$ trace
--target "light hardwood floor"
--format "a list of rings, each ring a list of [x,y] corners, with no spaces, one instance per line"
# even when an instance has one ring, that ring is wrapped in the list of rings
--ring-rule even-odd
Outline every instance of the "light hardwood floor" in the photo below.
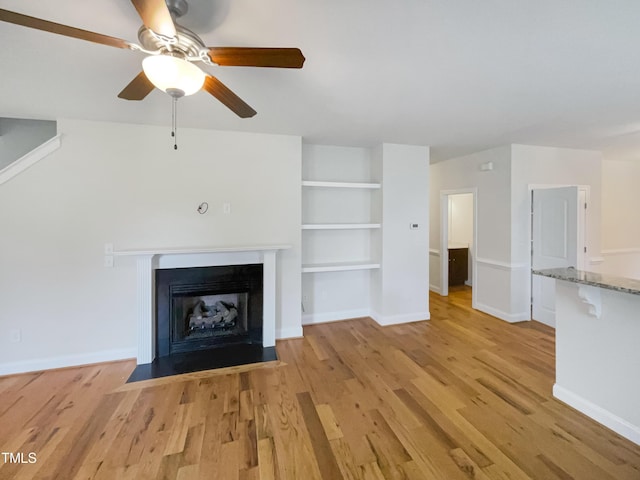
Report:
[[[369,318],[305,327],[305,338],[278,342],[279,363],[217,371],[132,384],[123,384],[134,366],[132,361],[0,378],[0,449],[4,452],[36,452],[37,464],[0,463],[0,479],[143,479],[147,478],[248,480],[253,479],[443,479],[575,479],[579,480],[640,479],[640,448],[553,399],[550,392],[554,381],[554,331],[535,322],[511,325],[469,309],[469,289],[453,291],[449,298],[431,295],[431,321],[381,328]]]

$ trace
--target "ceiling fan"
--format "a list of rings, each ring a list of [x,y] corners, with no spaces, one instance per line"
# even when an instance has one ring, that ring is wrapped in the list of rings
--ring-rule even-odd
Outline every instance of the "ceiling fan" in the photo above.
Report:
[[[56,23],[6,10],[0,8],[0,20],[5,22],[110,46],[142,52],[148,56],[142,62],[143,70],[118,94],[119,98],[130,100],[143,100],[155,87],[171,95],[174,99],[195,93],[203,89],[216,98],[241,118],[249,118],[257,112],[215,77],[204,72],[196,64],[200,62],[206,65],[293,68],[302,68],[305,58],[298,48],[207,47],[197,34],[178,24],[176,20],[188,12],[187,0],[131,0],[143,22],[138,32],[139,45],[117,38]]]

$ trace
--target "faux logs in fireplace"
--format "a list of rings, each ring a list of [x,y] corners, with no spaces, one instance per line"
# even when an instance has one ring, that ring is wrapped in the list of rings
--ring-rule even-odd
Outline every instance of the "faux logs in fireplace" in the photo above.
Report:
[[[262,344],[263,268],[263,264],[251,264],[188,268],[156,269],[156,346],[157,358],[231,345],[244,344]]]

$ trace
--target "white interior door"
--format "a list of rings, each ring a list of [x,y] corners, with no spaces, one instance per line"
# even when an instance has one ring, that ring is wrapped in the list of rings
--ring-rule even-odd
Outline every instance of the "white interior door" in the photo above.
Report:
[[[578,267],[578,187],[562,187],[560,188],[534,189],[532,197],[532,269],[541,269],[567,267]],[[532,275],[532,318],[548,325],[555,327],[555,280],[550,278]]]

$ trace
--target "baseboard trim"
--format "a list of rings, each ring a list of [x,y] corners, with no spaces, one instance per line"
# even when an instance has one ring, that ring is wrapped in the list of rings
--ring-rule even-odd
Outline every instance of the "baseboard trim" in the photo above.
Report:
[[[371,316],[379,325],[384,326],[388,326],[401,324],[414,322],[430,320],[430,314],[429,310],[424,312],[417,312],[408,314],[394,315],[383,316],[373,312]]]
[[[531,319],[529,312],[521,312],[513,314],[508,313],[487,305],[477,302],[474,308],[495,317],[510,323],[525,321]]]
[[[302,315],[302,325],[311,325],[321,323],[325,323],[350,319],[370,316],[370,309],[353,309],[349,310],[321,313],[311,313]]]
[[[640,427],[632,424],[618,416],[599,406],[587,400],[556,383],[553,387],[553,396],[564,403],[589,417],[638,445],[640,445]]]
[[[532,317],[533,319],[550,327],[555,328],[556,326],[555,316],[555,312],[547,310],[536,309]]]
[[[299,327],[293,327],[281,329],[276,329],[276,339],[303,338],[303,331],[302,326]]]
[[[441,289],[440,287],[436,285],[430,284],[429,286],[429,290],[434,292],[438,294],[441,294]]]
[[[137,352],[136,348],[119,349],[81,354],[53,357],[0,364],[0,376],[63,368],[81,366],[99,363],[136,358]]]

